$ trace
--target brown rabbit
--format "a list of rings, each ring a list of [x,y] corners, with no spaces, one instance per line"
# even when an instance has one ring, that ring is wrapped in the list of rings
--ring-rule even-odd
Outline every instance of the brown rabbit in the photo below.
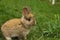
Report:
[[[1,30],[3,34],[6,39],[7,40],[12,40],[14,38],[18,38],[18,40],[21,40],[21,38],[24,40],[26,40],[26,37],[29,32],[31,27],[34,25],[35,25],[36,22],[34,17],[33,14],[31,14],[30,10],[27,8],[23,8],[22,15],[21,19],[15,18],[16,19],[12,19],[8,21],[2,25]]]

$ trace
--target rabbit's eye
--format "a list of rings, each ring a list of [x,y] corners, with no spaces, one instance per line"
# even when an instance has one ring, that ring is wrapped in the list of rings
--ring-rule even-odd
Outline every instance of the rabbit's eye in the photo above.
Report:
[[[27,19],[29,21],[32,19]]]
[[[30,18],[24,18],[29,21],[32,19]]]

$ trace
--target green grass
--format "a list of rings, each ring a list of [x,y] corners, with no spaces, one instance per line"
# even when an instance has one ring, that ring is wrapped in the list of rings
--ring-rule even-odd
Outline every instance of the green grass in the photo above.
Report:
[[[28,36],[27,35],[27,40],[60,40],[60,4],[51,5],[51,3],[46,0],[40,0],[42,1],[38,0],[0,0],[0,25],[1,27],[3,23],[10,19],[15,18],[21,18],[22,10],[22,8],[26,6],[31,7],[31,11],[35,16],[37,22],[36,26],[33,27],[30,32]],[[4,39],[0,30],[0,39],[3,40]]]

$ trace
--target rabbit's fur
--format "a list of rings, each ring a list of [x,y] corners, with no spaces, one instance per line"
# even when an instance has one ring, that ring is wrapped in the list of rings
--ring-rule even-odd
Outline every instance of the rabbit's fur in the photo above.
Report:
[[[3,34],[6,39],[7,40],[12,40],[12,37],[18,37],[19,39],[20,40],[21,40],[21,36],[22,37],[24,37],[22,39],[24,40],[25,40],[28,33],[29,33],[30,29],[34,24],[35,26],[35,19],[33,15],[34,14],[31,14],[30,10],[27,8],[23,8],[22,15],[21,19],[15,18],[16,19],[12,19],[6,22],[2,25],[1,30]]]

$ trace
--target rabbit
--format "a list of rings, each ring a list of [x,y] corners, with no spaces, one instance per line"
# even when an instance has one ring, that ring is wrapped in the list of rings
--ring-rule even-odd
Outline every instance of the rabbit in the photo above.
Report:
[[[26,7],[22,9],[22,17],[20,18],[16,18],[9,20],[2,25],[1,29],[2,33],[6,40],[11,40],[15,37],[16,38],[18,38],[18,40],[26,40],[27,38],[26,37],[30,31],[31,27],[35,25],[36,23],[36,21],[34,15],[30,12],[29,8]]]

